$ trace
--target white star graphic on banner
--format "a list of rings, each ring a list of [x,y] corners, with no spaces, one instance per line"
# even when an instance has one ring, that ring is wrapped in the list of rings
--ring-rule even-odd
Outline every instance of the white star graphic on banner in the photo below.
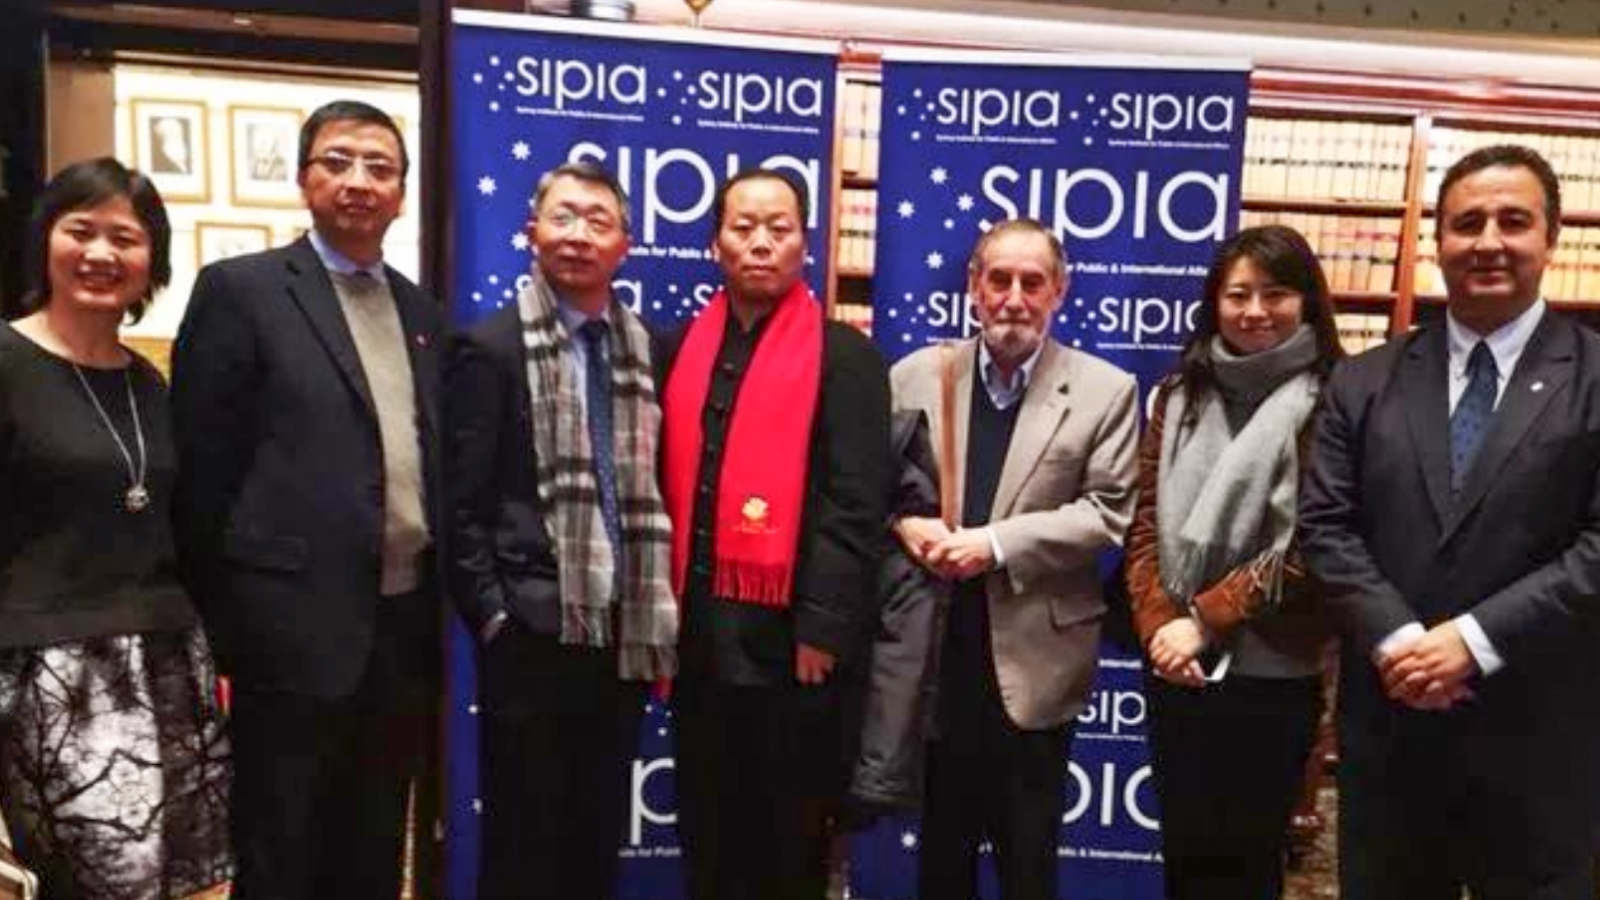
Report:
[[[528,160],[531,154],[531,149],[527,142],[523,141],[517,141],[512,145],[511,152],[513,158],[519,161],[524,161]]]
[[[480,194],[487,196],[493,195],[495,193],[497,186],[493,178],[488,176],[482,176],[477,183],[477,188]]]
[[[473,73],[472,80],[477,84],[483,84],[483,77],[482,73]]]
[[[937,185],[942,185],[946,183],[948,179],[948,173],[946,169],[942,167],[936,167],[930,173],[930,180]]]
[[[919,141],[921,136],[920,131],[914,131],[910,134],[913,141]]]
[[[491,101],[488,105],[491,112],[498,112],[500,108],[500,104],[496,101]]]
[[[962,211],[970,211],[974,205],[974,198],[969,194],[963,194],[958,197],[957,202],[958,209]]]
[[[946,230],[950,230],[954,228],[954,220],[948,218],[943,221],[943,225]]]
[[[900,841],[903,848],[908,849],[914,849],[917,844],[917,838],[914,833],[907,831],[902,834]]]
[[[909,200],[901,200],[897,206],[897,213],[903,219],[909,219],[914,215],[915,209],[914,204]]]
[[[529,246],[529,242],[526,233],[518,232],[511,237],[510,242],[513,248],[519,251],[523,251],[527,250]]]
[[[928,254],[926,258],[926,263],[929,269],[936,270],[941,269],[944,261],[943,255],[936,251]]]
[[[496,55],[489,56],[489,62],[491,66],[499,67],[500,63],[500,57]]]

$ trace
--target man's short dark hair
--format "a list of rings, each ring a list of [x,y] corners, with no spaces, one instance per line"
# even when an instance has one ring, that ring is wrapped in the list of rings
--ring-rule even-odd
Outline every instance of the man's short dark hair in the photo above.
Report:
[[[982,270],[984,263],[984,254],[991,243],[1004,234],[1015,232],[1036,234],[1047,240],[1052,257],[1052,272],[1065,285],[1068,281],[1067,259],[1063,244],[1055,232],[1033,218],[1016,218],[1000,221],[982,234],[974,246],[968,261],[968,278],[978,275]]]
[[[1522,145],[1500,144],[1479,148],[1462,157],[1449,167],[1441,181],[1436,200],[1435,215],[1439,223],[1435,235],[1442,240],[1444,231],[1443,214],[1445,197],[1451,187],[1467,176],[1492,167],[1522,167],[1532,172],[1541,185],[1544,195],[1544,211],[1547,221],[1547,241],[1553,245],[1560,227],[1561,207],[1559,180],[1549,163],[1535,150]]]
[[[387,113],[365,102],[353,100],[334,100],[318,108],[305,120],[300,131],[298,146],[298,171],[303,171],[311,162],[311,155],[316,136],[325,125],[335,122],[352,121],[376,125],[386,128],[395,138],[399,151],[402,184],[409,170],[409,159],[404,138],[395,122]]]
[[[788,172],[770,168],[759,167],[742,170],[728,179],[718,188],[713,203],[713,219],[712,236],[713,242],[724,224],[726,197],[732,188],[743,182],[760,179],[776,180],[787,186],[795,196],[800,218],[800,229],[803,237],[808,226],[810,206],[806,188],[797,177]]]
[[[151,180],[142,173],[127,168],[113,157],[101,157],[70,164],[56,174],[37,197],[28,230],[29,288],[20,305],[25,314],[44,308],[50,298],[50,236],[57,222],[64,216],[75,211],[91,209],[118,197],[126,197],[150,241],[149,285],[147,291],[128,311],[129,320],[138,321],[152,301],[155,291],[168,286],[172,272],[170,260],[171,229],[163,201]]]
[[[618,180],[611,171],[593,161],[566,162],[549,170],[540,177],[534,192],[532,214],[537,217],[537,212],[554,181],[562,177],[568,177],[607,188],[614,195],[619,207],[623,232],[632,235],[632,220],[628,196]]]

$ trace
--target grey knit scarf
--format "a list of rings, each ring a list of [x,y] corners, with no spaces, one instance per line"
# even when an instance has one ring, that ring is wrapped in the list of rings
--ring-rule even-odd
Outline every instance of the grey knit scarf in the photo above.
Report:
[[[1253,564],[1270,608],[1281,599],[1283,559],[1294,531],[1298,480],[1298,435],[1315,407],[1320,383],[1315,373],[1308,371],[1318,352],[1311,327],[1304,325],[1278,347],[1247,356],[1234,355],[1217,336],[1209,350],[1220,390],[1195,399],[1180,385],[1167,393],[1156,503],[1160,568],[1164,588],[1179,602],[1189,606],[1195,594],[1243,564]],[[1254,412],[1235,434],[1229,426],[1225,400],[1254,406]],[[1190,403],[1198,403],[1194,423],[1184,425]]]
[[[670,585],[670,524],[659,492],[656,465],[661,413],[648,357],[649,337],[637,317],[620,304],[613,304],[612,382],[614,435],[613,450],[622,530],[622,578],[614,578],[615,560],[606,534],[581,394],[566,373],[577,362],[571,339],[559,315],[553,292],[536,269],[531,284],[518,295],[526,355],[538,494],[549,511],[545,522],[554,540],[562,615],[560,639],[563,643],[601,647],[612,643],[612,623],[615,618],[619,677],[631,680],[654,680],[675,675],[678,607]]]

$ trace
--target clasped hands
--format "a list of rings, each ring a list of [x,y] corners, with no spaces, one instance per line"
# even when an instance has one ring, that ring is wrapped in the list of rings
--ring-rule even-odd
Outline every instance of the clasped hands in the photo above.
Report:
[[[1147,651],[1155,674],[1167,682],[1190,687],[1201,687],[1206,683],[1205,674],[1197,658],[1206,645],[1206,638],[1198,623],[1192,618],[1185,616],[1169,621],[1156,630],[1147,643]]]
[[[967,579],[993,569],[995,564],[993,548],[987,530],[980,528],[959,528],[953,531],[938,517],[904,517],[895,522],[894,531],[908,554],[921,565],[941,577],[952,580]]]
[[[1387,697],[1415,709],[1429,711],[1445,710],[1472,696],[1468,681],[1479,669],[1455,621],[1446,621],[1417,636],[1401,641],[1383,653],[1375,653],[1375,660]]]

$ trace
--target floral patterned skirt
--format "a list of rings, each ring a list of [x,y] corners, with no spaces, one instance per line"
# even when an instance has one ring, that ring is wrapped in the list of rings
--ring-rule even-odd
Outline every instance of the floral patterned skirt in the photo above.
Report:
[[[0,807],[11,826],[18,856],[41,877],[41,895],[55,900],[170,900],[185,897],[230,880],[234,868],[228,837],[229,748],[214,692],[215,672],[204,637],[198,628],[189,631],[111,636],[36,648],[0,648]]]

